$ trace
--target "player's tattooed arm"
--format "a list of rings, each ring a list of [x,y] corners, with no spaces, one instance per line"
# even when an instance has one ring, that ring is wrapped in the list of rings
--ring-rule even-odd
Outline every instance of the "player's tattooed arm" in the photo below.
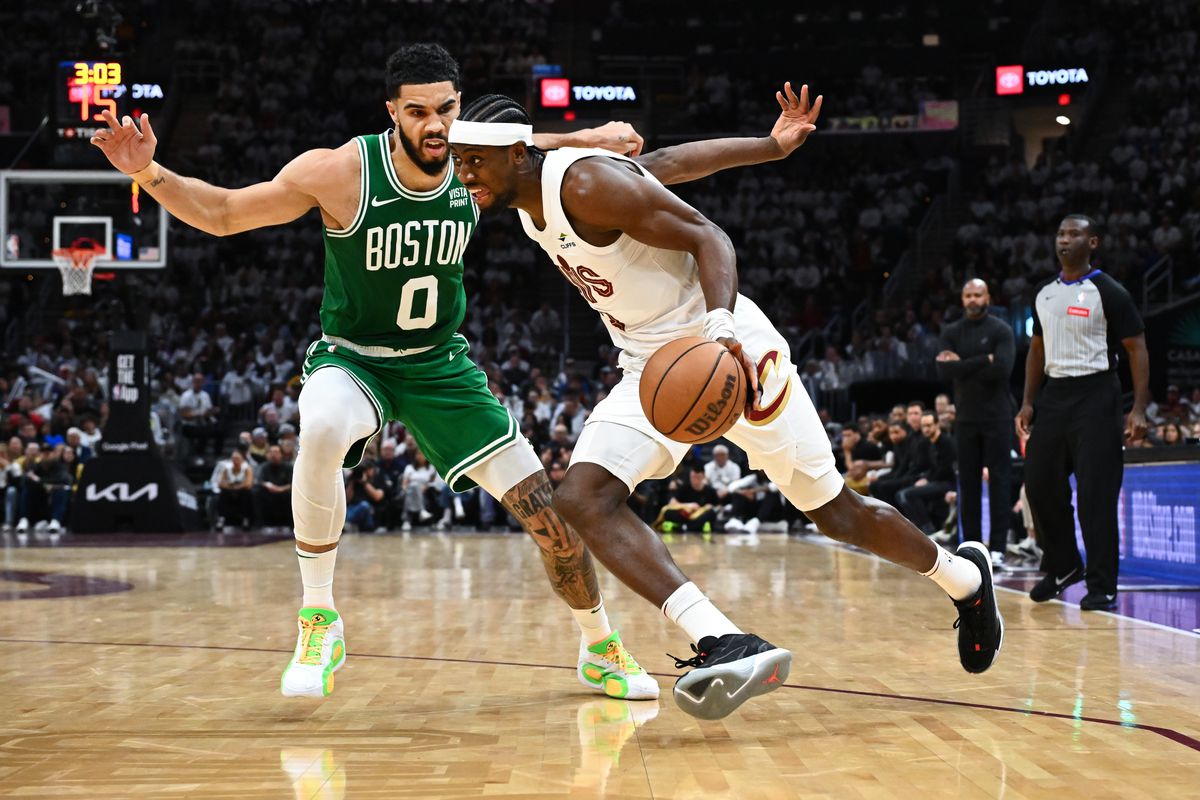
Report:
[[[810,133],[814,131],[824,98],[820,95],[810,106],[807,85],[803,86],[798,97],[789,83],[785,83],[783,91],[777,91],[776,99],[782,111],[769,135],[765,137],[724,138],[686,143],[653,151],[637,158],[637,163],[653,174],[660,182],[669,185],[693,181],[729,168],[753,165],[786,158],[804,143]]]
[[[569,527],[552,507],[553,490],[545,472],[539,471],[520,482],[508,492],[502,500],[502,504],[520,523],[539,547],[547,574],[554,592],[571,607],[577,609],[592,608],[600,602],[600,593],[592,558],[579,536]]]

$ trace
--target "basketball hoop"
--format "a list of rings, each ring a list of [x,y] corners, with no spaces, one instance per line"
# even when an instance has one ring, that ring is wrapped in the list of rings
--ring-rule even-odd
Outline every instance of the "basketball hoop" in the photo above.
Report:
[[[62,277],[63,283],[63,295],[92,295],[92,277],[95,260],[106,253],[106,249],[94,239],[83,237],[73,241],[69,247],[54,249],[52,255]]]

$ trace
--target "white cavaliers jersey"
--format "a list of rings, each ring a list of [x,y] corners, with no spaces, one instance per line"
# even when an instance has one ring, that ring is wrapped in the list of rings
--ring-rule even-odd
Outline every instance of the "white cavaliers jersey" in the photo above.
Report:
[[[601,149],[564,148],[547,152],[542,168],[542,202],[546,228],[540,231],[526,212],[518,211],[526,233],[546,251],[551,260],[591,306],[600,313],[615,345],[622,349],[621,364],[625,369],[636,369],[661,346],[674,339],[701,334],[706,310],[696,261],[690,253],[652,247],[623,234],[611,246],[599,247],[587,243],[574,232],[561,203],[561,183],[568,166],[583,158],[600,157],[629,162],[644,180],[660,183],[655,177],[629,159]]]

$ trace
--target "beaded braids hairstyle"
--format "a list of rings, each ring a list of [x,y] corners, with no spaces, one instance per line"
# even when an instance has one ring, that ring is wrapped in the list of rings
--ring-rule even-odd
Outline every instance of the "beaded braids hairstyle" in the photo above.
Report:
[[[385,87],[388,99],[396,99],[404,84],[428,84],[450,81],[457,92],[461,90],[458,64],[450,54],[440,45],[431,43],[408,44],[397,50],[388,58],[385,69]]]
[[[493,123],[513,123],[531,125],[532,121],[526,110],[521,104],[509,97],[497,94],[488,94],[479,97],[466,104],[457,119],[470,122]],[[544,156],[544,151],[535,146],[527,145],[527,149],[537,160]],[[534,164],[540,164],[540,161],[535,160]]]
[[[531,120],[523,106],[507,96],[496,94],[487,94],[479,97],[467,104],[462,110],[458,119],[465,121],[488,123],[505,123],[532,124]]]

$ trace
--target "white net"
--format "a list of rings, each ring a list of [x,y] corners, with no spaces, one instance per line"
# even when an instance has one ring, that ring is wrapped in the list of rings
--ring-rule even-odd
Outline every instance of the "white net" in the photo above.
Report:
[[[104,248],[89,242],[77,241],[70,247],[54,250],[52,254],[60,272],[63,282],[63,295],[92,295],[92,276],[95,260],[106,252]]]

